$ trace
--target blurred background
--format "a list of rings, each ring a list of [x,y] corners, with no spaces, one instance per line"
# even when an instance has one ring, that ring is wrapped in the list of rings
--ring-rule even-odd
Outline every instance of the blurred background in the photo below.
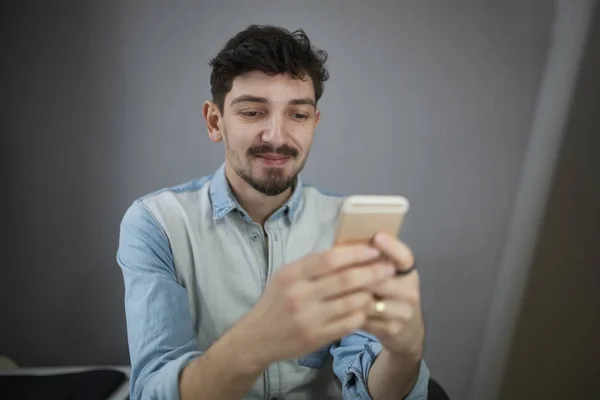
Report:
[[[303,179],[324,189],[347,194],[402,194],[412,202],[402,238],[415,250],[421,270],[424,313],[428,324],[426,358],[433,375],[453,399],[600,399],[600,256],[600,8],[595,0],[419,1],[173,1],[105,1],[94,2],[3,2],[2,164],[3,238],[0,280],[0,353],[24,367],[128,364],[122,275],[115,260],[120,219],[133,200],[149,192],[212,173],[223,163],[224,148],[209,141],[201,112],[202,102],[210,97],[208,61],[232,35],[254,23],[304,29],[315,45],[328,51],[330,76],[321,103],[322,119]]]

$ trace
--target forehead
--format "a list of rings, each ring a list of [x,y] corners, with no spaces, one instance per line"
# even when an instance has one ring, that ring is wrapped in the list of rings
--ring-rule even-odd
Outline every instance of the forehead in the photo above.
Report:
[[[308,75],[302,79],[293,79],[287,74],[282,74],[271,76],[259,71],[251,71],[235,78],[232,83],[232,88],[226,96],[225,104],[241,95],[247,95],[266,98],[272,103],[287,103],[291,100],[301,98],[308,98],[315,99],[315,94],[312,79]]]

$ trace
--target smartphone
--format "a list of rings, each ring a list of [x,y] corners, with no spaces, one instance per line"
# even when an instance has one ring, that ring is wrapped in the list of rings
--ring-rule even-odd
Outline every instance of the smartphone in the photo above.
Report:
[[[401,196],[367,195],[353,195],[344,199],[341,209],[335,238],[334,245],[362,243],[370,243],[374,235],[379,232],[385,232],[396,237],[400,234],[406,213],[409,207],[409,203],[407,199]]]

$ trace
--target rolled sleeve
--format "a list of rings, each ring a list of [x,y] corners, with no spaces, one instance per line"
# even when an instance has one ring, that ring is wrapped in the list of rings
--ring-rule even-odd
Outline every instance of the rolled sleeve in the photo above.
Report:
[[[359,331],[351,335],[344,337],[339,343],[332,346],[330,352],[333,358],[333,366],[334,372],[340,381],[342,386],[342,399],[356,399],[373,400],[368,390],[368,378],[371,368],[377,357],[383,349],[381,343],[372,335],[362,331]],[[417,382],[405,400],[427,400],[427,389],[430,373],[424,361],[421,361],[419,376]]]
[[[423,360],[421,362],[419,376],[417,381],[411,392],[405,397],[405,400],[425,400],[427,399],[429,379],[430,379],[430,372],[427,366]]]
[[[132,400],[143,399],[179,400],[179,374],[188,363],[201,354],[197,349],[186,291],[177,281],[172,254],[167,236],[151,213],[141,202],[137,201],[127,211],[122,219],[117,260],[123,273],[125,289],[125,308],[130,356],[132,369],[130,395]]]

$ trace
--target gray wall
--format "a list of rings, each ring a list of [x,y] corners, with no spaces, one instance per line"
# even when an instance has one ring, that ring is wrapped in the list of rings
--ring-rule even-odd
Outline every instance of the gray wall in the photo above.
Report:
[[[123,364],[128,362],[124,320],[122,279],[115,260],[119,220],[129,203],[141,194],[212,172],[222,162],[223,148],[208,142],[201,114],[202,102],[209,94],[207,61],[232,34],[251,23],[269,23],[305,29],[315,44],[330,52],[331,77],[320,105],[324,115],[304,178],[312,183],[342,193],[401,193],[413,203],[403,238],[415,249],[422,274],[424,306],[428,328],[426,357],[434,375],[454,398],[467,398],[494,288],[494,280],[516,192],[549,43],[554,10],[550,1],[465,2],[355,2],[282,2],[273,0],[241,5],[232,1],[177,2],[103,2],[13,10],[4,27],[9,35],[6,123],[11,166],[4,171],[11,202],[5,226],[10,234],[0,281],[0,354],[9,355],[22,365]]]
[[[598,106],[600,102],[600,7],[596,7],[571,105],[571,111],[564,127],[564,136],[546,207],[540,236],[537,244],[522,304],[515,326],[514,341],[509,349],[500,398],[513,400],[538,399],[600,399],[600,346],[598,342],[600,335],[600,256],[598,252],[600,241],[600,118]],[[541,379],[531,379],[533,369]]]
[[[598,98],[598,2],[594,0],[557,1],[548,58],[532,124],[531,134],[507,236],[499,263],[486,329],[472,383],[471,399],[531,399],[596,398],[599,355],[593,343],[600,327],[596,318],[599,301],[597,242],[600,224],[597,211],[600,167],[594,157],[598,150],[597,102]]]

